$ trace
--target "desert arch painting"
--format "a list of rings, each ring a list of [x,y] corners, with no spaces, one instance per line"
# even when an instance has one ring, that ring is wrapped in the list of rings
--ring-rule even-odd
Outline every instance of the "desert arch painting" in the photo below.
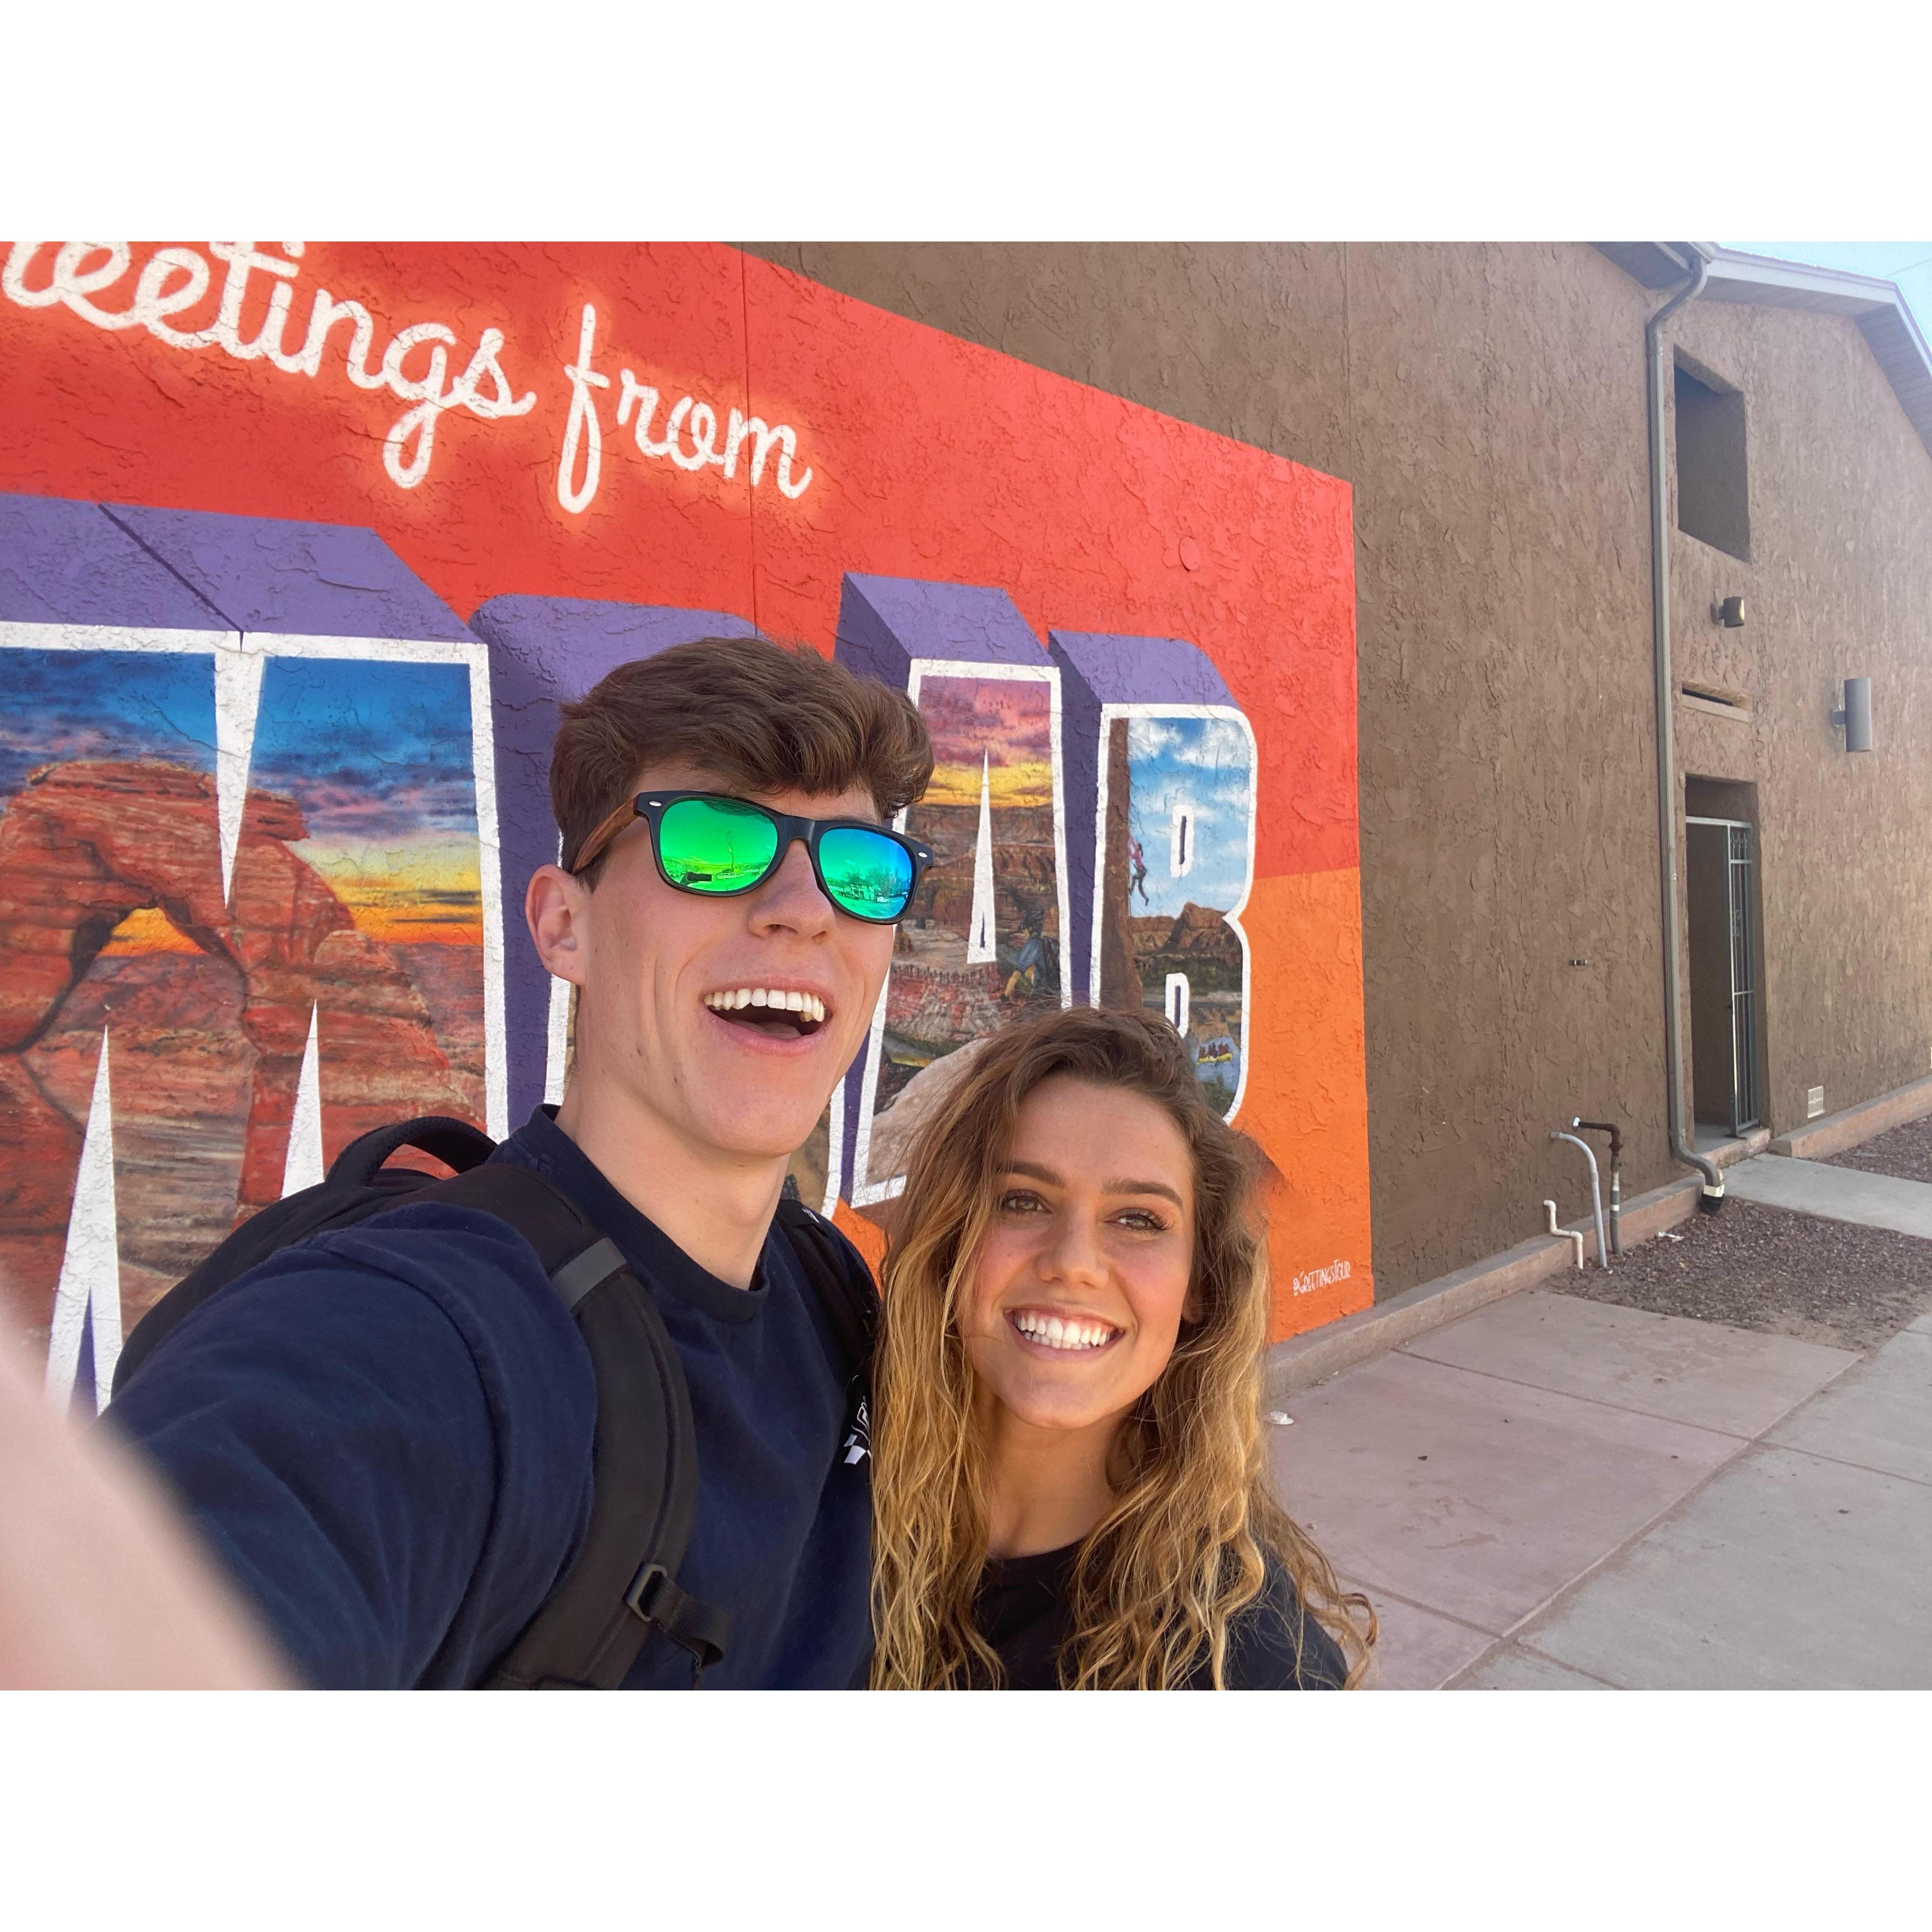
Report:
[[[0,664],[11,699],[0,724],[0,1088],[8,1147],[0,1191],[0,1257],[10,1314],[49,1335],[50,1386],[104,1390],[121,1335],[160,1292],[254,1210],[321,1177],[328,1159],[365,1128],[422,1112],[501,1120],[500,1039],[492,1066],[486,931],[500,935],[493,877],[486,909],[478,824],[490,817],[490,761],[478,781],[472,685],[482,686],[482,648],[369,534],[16,496],[0,500]]]

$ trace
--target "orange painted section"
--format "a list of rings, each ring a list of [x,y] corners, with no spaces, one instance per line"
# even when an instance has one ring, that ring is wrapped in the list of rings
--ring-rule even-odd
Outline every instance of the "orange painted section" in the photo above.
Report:
[[[1270,1202],[1274,1311],[1270,1340],[1281,1340],[1366,1306],[1373,1300],[1362,993],[1359,872],[1353,868],[1258,880],[1240,922],[1248,936],[1252,958],[1250,1022],[1253,1045],[1249,1084],[1237,1121],[1267,1149],[1282,1176]]]
[[[104,958],[136,957],[160,953],[196,954],[199,950],[194,942],[178,930],[158,908],[146,908],[129,913],[113,930],[100,956]]]
[[[885,1233],[876,1223],[854,1211],[842,1198],[834,1204],[833,1224],[852,1241],[877,1276],[882,1268],[888,1244]]]

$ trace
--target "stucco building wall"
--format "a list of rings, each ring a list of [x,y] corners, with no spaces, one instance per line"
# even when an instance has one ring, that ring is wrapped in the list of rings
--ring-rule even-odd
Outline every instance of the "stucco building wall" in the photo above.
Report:
[[[1354,488],[1365,1001],[1376,1282],[1385,1296],[1534,1232],[1545,1195],[1573,1215],[1586,1202],[1579,1157],[1546,1136],[1576,1113],[1624,1124],[1630,1192],[1670,1178],[1664,1082],[1642,329],[1657,298],[1587,245],[784,245],[753,250],[851,295],[1345,478]],[[1822,1084],[1834,1110],[1927,1072],[1932,1034],[1932,904],[1924,856],[1932,801],[1932,460],[1849,319],[1705,301],[1680,314],[1672,339],[1695,364],[1744,392],[1748,428],[1752,560],[1742,562],[1672,530],[1676,675],[1748,699],[1743,718],[1677,706],[1679,776],[1690,774],[1754,784],[1761,839],[1767,1116],[1777,1131],[1804,1118],[1805,1089]],[[1873,676],[1878,752],[1849,758],[1827,717],[1846,675]],[[1712,603],[1744,595],[1746,626],[1720,630]]]
[[[1855,326],[1839,317],[1728,303],[1700,302],[1682,315],[1674,335],[1684,353],[1744,394],[1751,495],[1751,560],[1743,562],[1680,532],[1673,546],[1673,620],[1679,681],[1705,682],[1747,698],[1750,716],[1736,722],[1678,705],[1679,770],[1754,784],[1761,831],[1768,1106],[1776,1130],[1804,1120],[1806,1090],[1821,1085],[1830,1112],[1932,1071],[1932,898],[1927,844],[1932,830],[1932,460]],[[1851,756],[1829,718],[1850,675],[1873,679],[1875,751]],[[1745,596],[1747,624],[1727,631],[1712,622],[1713,603],[1733,594]]]

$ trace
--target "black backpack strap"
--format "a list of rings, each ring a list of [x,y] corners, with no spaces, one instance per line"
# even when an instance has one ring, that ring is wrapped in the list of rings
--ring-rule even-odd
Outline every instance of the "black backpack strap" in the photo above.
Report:
[[[350,1226],[398,1205],[436,1184],[431,1178],[415,1169],[383,1169],[383,1162],[405,1145],[418,1148],[460,1172],[486,1162],[496,1144],[473,1125],[448,1116],[426,1116],[372,1130],[350,1144],[336,1158],[323,1182],[266,1206],[232,1230],[226,1239],[150,1307],[128,1335],[116,1366],[111,1389],[117,1397],[161,1341],[214,1294],[281,1251],[320,1234]]]
[[[729,1634],[729,1613],[694,1599],[675,1582],[695,1514],[698,1468],[690,1402],[680,1360],[651,1298],[614,1244],[542,1176],[517,1162],[495,1162],[435,1185],[426,1197],[479,1210],[503,1220],[529,1242],[575,1321],[591,1358],[596,1385],[592,1510],[584,1542],[571,1569],[496,1665],[484,1688],[614,1688],[622,1683],[652,1629],[685,1650],[694,1660],[694,1682],[722,1655]]]
[[[406,1145],[428,1154],[461,1174],[484,1163],[495,1150],[496,1142],[472,1124],[452,1117],[430,1115],[370,1130],[345,1147],[329,1167],[325,1184],[335,1189],[368,1186],[388,1158]]]
[[[790,1195],[780,1198],[776,1218],[784,1229],[828,1320],[846,1364],[848,1383],[868,1373],[878,1315],[878,1297],[862,1257],[832,1224]]]

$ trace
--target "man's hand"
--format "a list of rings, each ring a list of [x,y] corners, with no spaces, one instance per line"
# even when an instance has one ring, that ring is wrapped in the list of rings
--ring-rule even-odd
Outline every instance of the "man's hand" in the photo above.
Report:
[[[26,1370],[16,1336],[0,1330],[0,1688],[290,1688],[290,1676],[196,1542],[192,1531],[134,1454],[98,1428],[88,1429],[56,1414]]]

